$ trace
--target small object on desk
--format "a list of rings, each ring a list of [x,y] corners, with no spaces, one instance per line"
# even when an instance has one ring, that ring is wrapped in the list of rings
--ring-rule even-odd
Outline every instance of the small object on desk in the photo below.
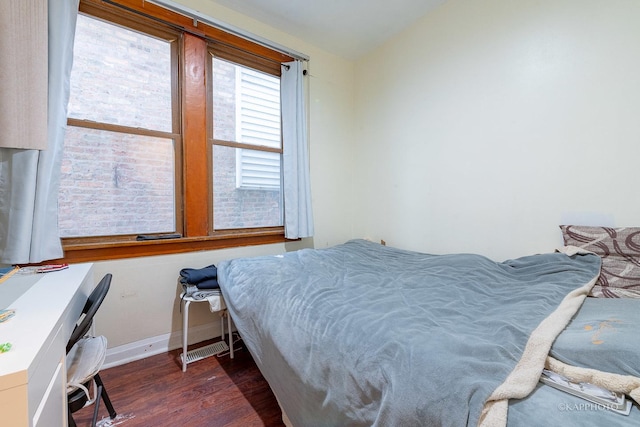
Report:
[[[4,353],[9,351],[11,349],[12,345],[11,343],[7,342],[5,343],[1,343],[0,346],[0,353]]]
[[[0,323],[2,323],[8,320],[14,316],[15,314],[15,310],[11,309],[3,309],[1,310],[0,311]]]
[[[36,266],[28,266],[20,268],[17,274],[24,275],[37,274],[54,272],[62,270],[69,268],[69,264],[66,263],[62,264],[52,264]]]
[[[1,283],[6,280],[18,271],[20,270],[20,266],[12,266],[8,267],[0,268],[0,283]]]
[[[35,269],[36,273],[45,273],[63,270],[68,268],[70,266],[69,265],[65,263],[63,264],[58,264],[44,265],[37,268]]]

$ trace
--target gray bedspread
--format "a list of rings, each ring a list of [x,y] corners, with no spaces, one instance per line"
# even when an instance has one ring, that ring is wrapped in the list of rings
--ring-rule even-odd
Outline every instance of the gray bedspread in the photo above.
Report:
[[[355,240],[331,248],[316,250],[302,250],[284,255],[230,260],[218,264],[218,278],[227,306],[245,343],[294,426],[476,426],[487,397],[502,383],[521,357],[529,336],[539,323],[558,307],[565,295],[589,282],[599,273],[600,259],[594,255],[541,254],[498,263],[473,254],[432,255],[396,249],[361,240]]]

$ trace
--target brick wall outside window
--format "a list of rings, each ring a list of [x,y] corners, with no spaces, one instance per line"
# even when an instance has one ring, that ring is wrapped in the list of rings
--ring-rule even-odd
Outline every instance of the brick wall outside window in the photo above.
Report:
[[[173,142],[167,139],[138,136],[68,126],[65,142],[59,200],[59,223],[62,237],[167,232],[175,231],[174,158]],[[166,81],[169,64],[163,58],[167,58],[167,45],[163,43],[147,43],[148,38],[135,32],[105,31],[105,24],[87,18],[78,20],[90,36],[76,39],[76,51],[103,54],[112,46],[120,46],[115,57],[107,55],[106,63],[98,62],[95,55],[89,54],[85,61],[75,59],[71,85],[77,96],[71,96],[70,111],[87,112],[87,119],[129,126],[137,126],[171,132],[170,88],[157,82]],[[279,190],[245,189],[236,187],[236,148],[214,146],[214,225],[218,229],[282,225]],[[235,74],[232,66],[213,84],[225,85],[228,96],[225,102],[214,103],[215,119],[224,121],[229,140],[235,140]],[[103,83],[101,67],[108,67],[110,81]]]

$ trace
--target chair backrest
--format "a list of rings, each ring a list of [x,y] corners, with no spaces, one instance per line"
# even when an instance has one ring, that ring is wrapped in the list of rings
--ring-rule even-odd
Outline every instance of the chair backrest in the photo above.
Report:
[[[87,335],[92,324],[93,318],[104,299],[110,287],[112,275],[107,273],[101,280],[89,296],[84,306],[80,317],[67,344],[66,351],[68,353],[78,340]]]

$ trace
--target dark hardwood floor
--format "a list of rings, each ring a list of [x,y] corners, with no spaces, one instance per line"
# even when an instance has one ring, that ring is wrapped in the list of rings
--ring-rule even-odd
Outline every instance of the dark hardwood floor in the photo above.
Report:
[[[147,427],[179,426],[183,427],[254,426],[284,427],[276,400],[249,353],[240,341],[235,345],[243,349],[236,350],[234,360],[227,355],[219,357],[214,356],[189,364],[186,372],[182,373],[179,356],[181,349],[100,371],[100,375],[119,416],[110,422],[104,403],[100,403],[99,421],[98,426]],[[73,414],[78,427],[90,426],[93,408],[93,404]],[[196,347],[209,343],[205,342],[192,347]]]

